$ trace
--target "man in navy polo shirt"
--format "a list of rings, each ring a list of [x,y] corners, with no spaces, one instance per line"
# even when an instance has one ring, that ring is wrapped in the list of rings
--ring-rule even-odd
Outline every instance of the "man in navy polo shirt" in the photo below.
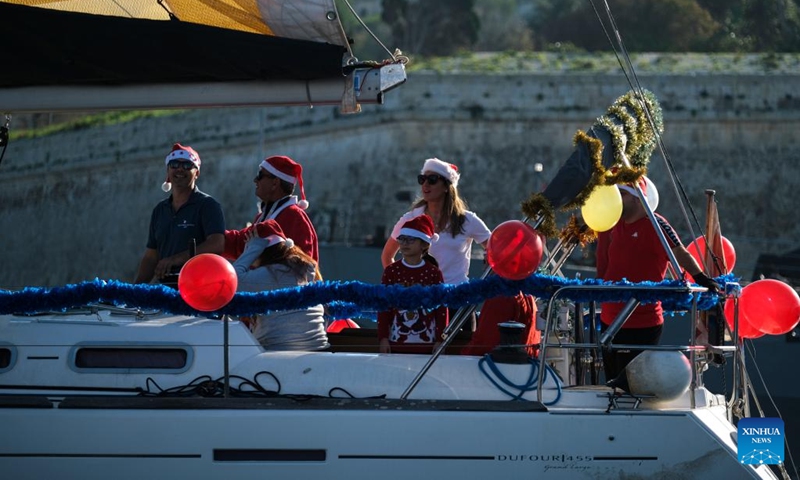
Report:
[[[134,283],[148,283],[154,280],[175,286],[177,281],[176,275],[182,266],[190,257],[190,246],[193,240],[196,247],[196,254],[209,253],[222,254],[224,247],[224,216],[220,204],[212,197],[200,191],[196,186],[201,160],[196,151],[190,147],[176,143],[166,158],[167,178],[161,188],[166,192],[172,192],[170,196],[157,204],[152,213],[146,247]]]

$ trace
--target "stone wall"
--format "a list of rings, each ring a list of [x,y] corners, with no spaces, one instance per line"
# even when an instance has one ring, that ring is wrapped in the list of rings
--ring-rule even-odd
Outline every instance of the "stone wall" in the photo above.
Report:
[[[132,280],[143,251],[151,209],[163,195],[159,187],[164,178],[163,158],[175,140],[194,146],[204,160],[199,187],[222,201],[229,227],[243,226],[256,213],[252,179],[263,156],[284,153],[303,163],[310,211],[322,241],[332,244],[378,244],[418,191],[415,176],[424,159],[433,155],[457,164],[462,172],[461,193],[491,228],[507,219],[522,217],[518,205],[531,191],[540,191],[571,152],[575,130],[588,128],[627,87],[625,77],[605,75],[454,75],[410,74],[407,84],[388,94],[385,106],[367,106],[360,115],[343,116],[334,108],[272,108],[193,110],[111,126],[61,133],[43,138],[11,142],[0,170],[0,229],[4,244],[0,254],[0,286],[59,285],[96,277]],[[664,110],[666,155],[702,226],[706,188],[716,189],[724,234],[737,248],[736,273],[749,280],[758,253],[780,254],[798,247],[798,214],[793,199],[800,181],[800,164],[795,160],[800,122],[800,76],[718,76],[639,76],[642,85],[656,93]],[[688,242],[692,235],[680,209],[661,153],[654,154],[649,172],[661,192],[660,209]],[[347,278],[347,270],[337,266],[329,278]],[[342,265],[341,258],[330,258],[329,265]],[[535,162],[544,165],[541,174],[534,171]],[[377,249],[374,270],[380,269]],[[325,275],[326,258],[320,260]]]

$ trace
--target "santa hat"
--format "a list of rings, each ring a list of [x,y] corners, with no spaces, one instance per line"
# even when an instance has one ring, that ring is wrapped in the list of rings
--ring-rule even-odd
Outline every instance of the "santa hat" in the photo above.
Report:
[[[287,239],[285,234],[279,224],[273,219],[269,219],[265,221],[257,223],[254,227],[259,237],[267,240],[266,248],[273,246],[279,243],[286,242],[286,247],[291,248],[294,244],[293,239]]]
[[[263,168],[276,177],[293,185],[298,184],[300,191],[300,200],[297,205],[302,209],[307,209],[309,205],[306,199],[304,191],[302,173],[303,170],[301,165],[290,158],[286,156],[270,156],[260,163],[260,168]]]
[[[430,216],[422,214],[404,223],[399,232],[398,236],[408,236],[421,239],[428,243],[435,243],[439,237],[435,231],[434,224]]]
[[[165,165],[168,165],[171,160],[179,160],[188,161],[194,164],[199,171],[201,163],[200,155],[192,148],[188,146],[184,146],[179,143],[176,143],[169,154],[165,157]],[[172,186],[169,181],[169,177],[167,175],[167,179],[163,182],[161,187],[164,192],[168,192],[171,190]]]
[[[458,169],[455,165],[445,162],[437,158],[430,158],[425,161],[423,168],[420,173],[424,174],[426,172],[433,172],[438,174],[448,181],[455,187],[457,187],[460,176]]]
[[[170,161],[175,160],[179,160],[188,161],[194,164],[199,169],[201,165],[201,160],[199,155],[192,147],[184,146],[179,143],[174,144],[171,152],[165,157],[165,164],[169,164]]]
[[[652,211],[655,211],[659,203],[659,196],[658,191],[654,183],[646,176],[642,176],[638,182],[639,186],[644,194],[646,200]],[[622,184],[617,185],[618,189],[629,193],[635,196],[638,196],[633,184]]]

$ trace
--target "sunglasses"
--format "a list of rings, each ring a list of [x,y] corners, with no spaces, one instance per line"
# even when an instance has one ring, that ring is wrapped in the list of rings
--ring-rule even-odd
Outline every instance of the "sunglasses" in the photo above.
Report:
[[[435,185],[441,180],[447,182],[442,176],[436,174],[432,174],[426,175],[420,174],[417,178],[419,184],[424,185],[426,181],[430,185]]]
[[[262,178],[276,178],[275,176],[268,173],[263,170],[260,170],[255,178],[254,177],[255,182],[259,182]]]
[[[176,160],[172,160],[168,162],[168,168],[175,169],[182,168],[187,171],[196,168],[195,163]]]

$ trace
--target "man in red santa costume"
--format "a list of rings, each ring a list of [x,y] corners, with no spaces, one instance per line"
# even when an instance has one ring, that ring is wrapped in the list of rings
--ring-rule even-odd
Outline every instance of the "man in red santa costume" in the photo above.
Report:
[[[287,156],[270,156],[260,163],[258,175],[253,179],[256,186],[256,195],[261,201],[254,224],[270,219],[275,220],[280,226],[287,238],[291,238],[296,245],[315,260],[319,261],[317,234],[310,219],[305,211],[309,206],[305,196],[302,173],[302,166]],[[236,259],[244,250],[247,233],[252,226],[241,230],[226,230],[225,235],[225,250],[223,256],[229,259]],[[296,184],[299,188],[300,198],[293,194]]]

